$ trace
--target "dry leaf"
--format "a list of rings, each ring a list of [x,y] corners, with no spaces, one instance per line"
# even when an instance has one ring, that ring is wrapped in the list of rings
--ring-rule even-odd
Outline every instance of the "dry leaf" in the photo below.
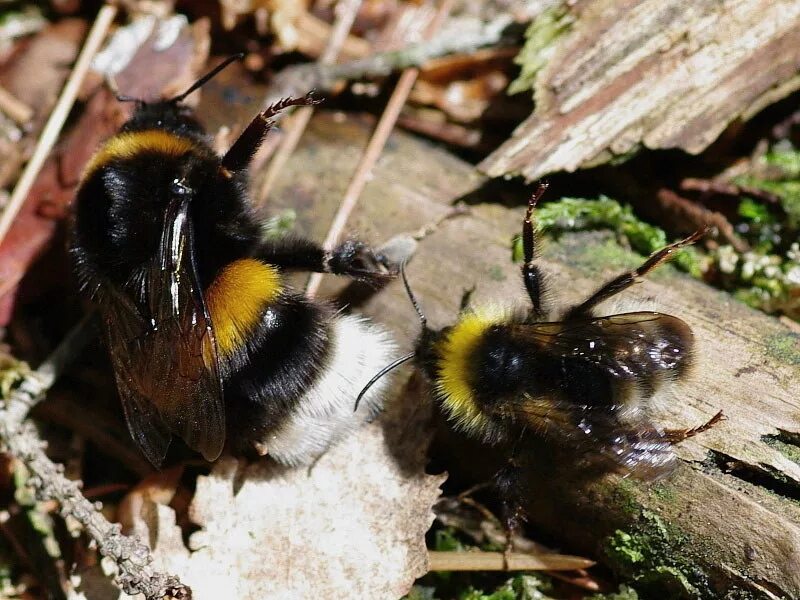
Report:
[[[195,600],[227,598],[247,599],[356,598],[399,598],[408,592],[414,580],[429,570],[425,534],[433,520],[432,506],[437,499],[443,477],[424,474],[425,454],[430,437],[428,409],[396,407],[378,421],[367,426],[325,454],[312,468],[287,469],[265,459],[247,465],[227,456],[215,464],[210,475],[199,478],[189,515],[202,529],[191,535],[186,548],[172,508],[144,501],[134,519],[133,531],[151,544],[162,569],[175,574],[192,587]]]

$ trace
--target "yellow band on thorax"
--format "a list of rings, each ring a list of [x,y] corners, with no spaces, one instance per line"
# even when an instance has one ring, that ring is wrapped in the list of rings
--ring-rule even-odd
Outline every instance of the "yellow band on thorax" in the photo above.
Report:
[[[248,337],[259,322],[265,306],[277,299],[282,290],[282,280],[276,267],[251,258],[235,260],[223,268],[209,287],[205,295],[208,309],[214,329],[218,350],[222,356],[228,356],[244,344]]]
[[[85,180],[98,169],[115,160],[130,159],[144,152],[158,153],[173,157],[180,157],[197,148],[196,144],[191,140],[163,130],[148,130],[127,132],[118,134],[108,139],[89,161],[84,171],[83,178]]]
[[[442,402],[443,407],[459,428],[469,433],[474,433],[484,430],[488,423],[487,417],[481,413],[474,396],[473,385],[470,380],[474,367],[471,361],[472,354],[483,336],[490,327],[504,321],[507,317],[504,311],[497,310],[469,313],[463,316],[451,329],[440,343],[438,350],[439,360],[439,376],[436,383],[436,388]]]

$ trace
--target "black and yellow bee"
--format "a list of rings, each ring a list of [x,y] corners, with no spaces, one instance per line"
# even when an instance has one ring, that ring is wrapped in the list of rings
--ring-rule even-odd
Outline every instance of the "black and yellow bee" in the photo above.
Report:
[[[535,260],[536,240],[532,211],[547,185],[541,185],[529,202],[522,229],[524,256],[521,275],[532,306],[523,312],[499,308],[465,311],[455,324],[437,331],[429,328],[402,271],[405,287],[423,325],[414,352],[385,367],[372,381],[405,361],[412,360],[431,382],[433,394],[454,427],[487,444],[505,444],[511,454],[524,446],[526,436],[537,436],[577,451],[579,455],[597,457],[618,470],[651,478],[668,472],[674,462],[673,443],[708,428],[721,414],[700,428],[667,432],[651,423],[648,409],[651,399],[688,375],[692,364],[694,343],[691,328],[680,318],[659,312],[643,311],[607,314],[600,305],[626,289],[685,246],[693,243],[705,233],[701,230],[652,254],[638,269],[623,274],[604,284],[586,300],[555,315],[544,309],[545,283]]]
[[[330,252],[309,241],[290,237],[265,242],[247,196],[249,162],[273,124],[270,118],[285,107],[313,102],[308,98],[282,100],[257,115],[223,157],[211,150],[208,136],[182,101],[237,57],[232,57],[172,100],[152,102],[137,101],[133,116],[96,153],[86,167],[77,193],[70,249],[80,284],[98,306],[129,430],[149,460],[157,466],[163,461],[174,433],[209,460],[217,459],[227,442],[233,450],[255,449],[287,464],[309,463],[332,443],[380,410],[382,390],[370,395],[363,411],[352,415],[352,399],[372,373],[394,355],[394,345],[386,331],[360,318],[341,314],[325,303],[312,301],[286,287],[282,272],[292,270],[334,273],[376,283],[393,276],[393,270],[380,255],[362,243],[349,240]]]

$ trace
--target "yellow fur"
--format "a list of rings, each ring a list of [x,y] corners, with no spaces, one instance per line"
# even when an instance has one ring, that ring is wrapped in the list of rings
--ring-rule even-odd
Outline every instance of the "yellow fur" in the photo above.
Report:
[[[265,305],[275,301],[281,293],[282,287],[280,275],[276,267],[261,262],[255,259],[249,258],[237,260],[229,264],[219,273],[206,292],[206,302],[214,329],[218,350],[222,356],[228,356],[243,344],[252,330],[260,321]]]
[[[108,140],[91,159],[84,170],[83,180],[87,179],[93,172],[116,159],[129,159],[142,152],[150,152],[163,154],[174,157],[180,157],[196,148],[195,142],[161,130],[145,130],[118,134]]]
[[[439,359],[438,367],[440,375],[436,383],[436,387],[445,409],[458,426],[469,433],[483,432],[489,425],[488,418],[480,412],[475,400],[470,379],[472,367],[470,360],[471,354],[482,337],[490,326],[506,321],[507,316],[503,311],[495,309],[486,311],[469,313],[462,317],[452,328],[441,342],[438,349]]]

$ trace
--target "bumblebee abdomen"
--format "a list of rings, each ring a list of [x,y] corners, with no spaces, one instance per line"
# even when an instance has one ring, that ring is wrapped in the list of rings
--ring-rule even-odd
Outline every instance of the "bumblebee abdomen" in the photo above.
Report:
[[[283,289],[281,277],[276,267],[251,258],[244,258],[232,262],[222,268],[206,291],[205,298],[214,328],[218,350],[223,360],[229,359],[248,342],[258,328],[263,326],[261,322],[268,307],[278,299]]]
[[[245,358],[237,358],[236,370],[224,382],[230,434],[237,451],[256,450],[286,464],[292,465],[309,463],[336,441],[379,411],[388,379],[371,389],[358,411],[353,413],[353,401],[373,373],[396,356],[396,348],[389,335],[382,329],[363,319],[334,313],[326,304],[313,303],[299,295],[285,294],[276,302],[266,307],[258,326],[245,341],[248,350]]]

